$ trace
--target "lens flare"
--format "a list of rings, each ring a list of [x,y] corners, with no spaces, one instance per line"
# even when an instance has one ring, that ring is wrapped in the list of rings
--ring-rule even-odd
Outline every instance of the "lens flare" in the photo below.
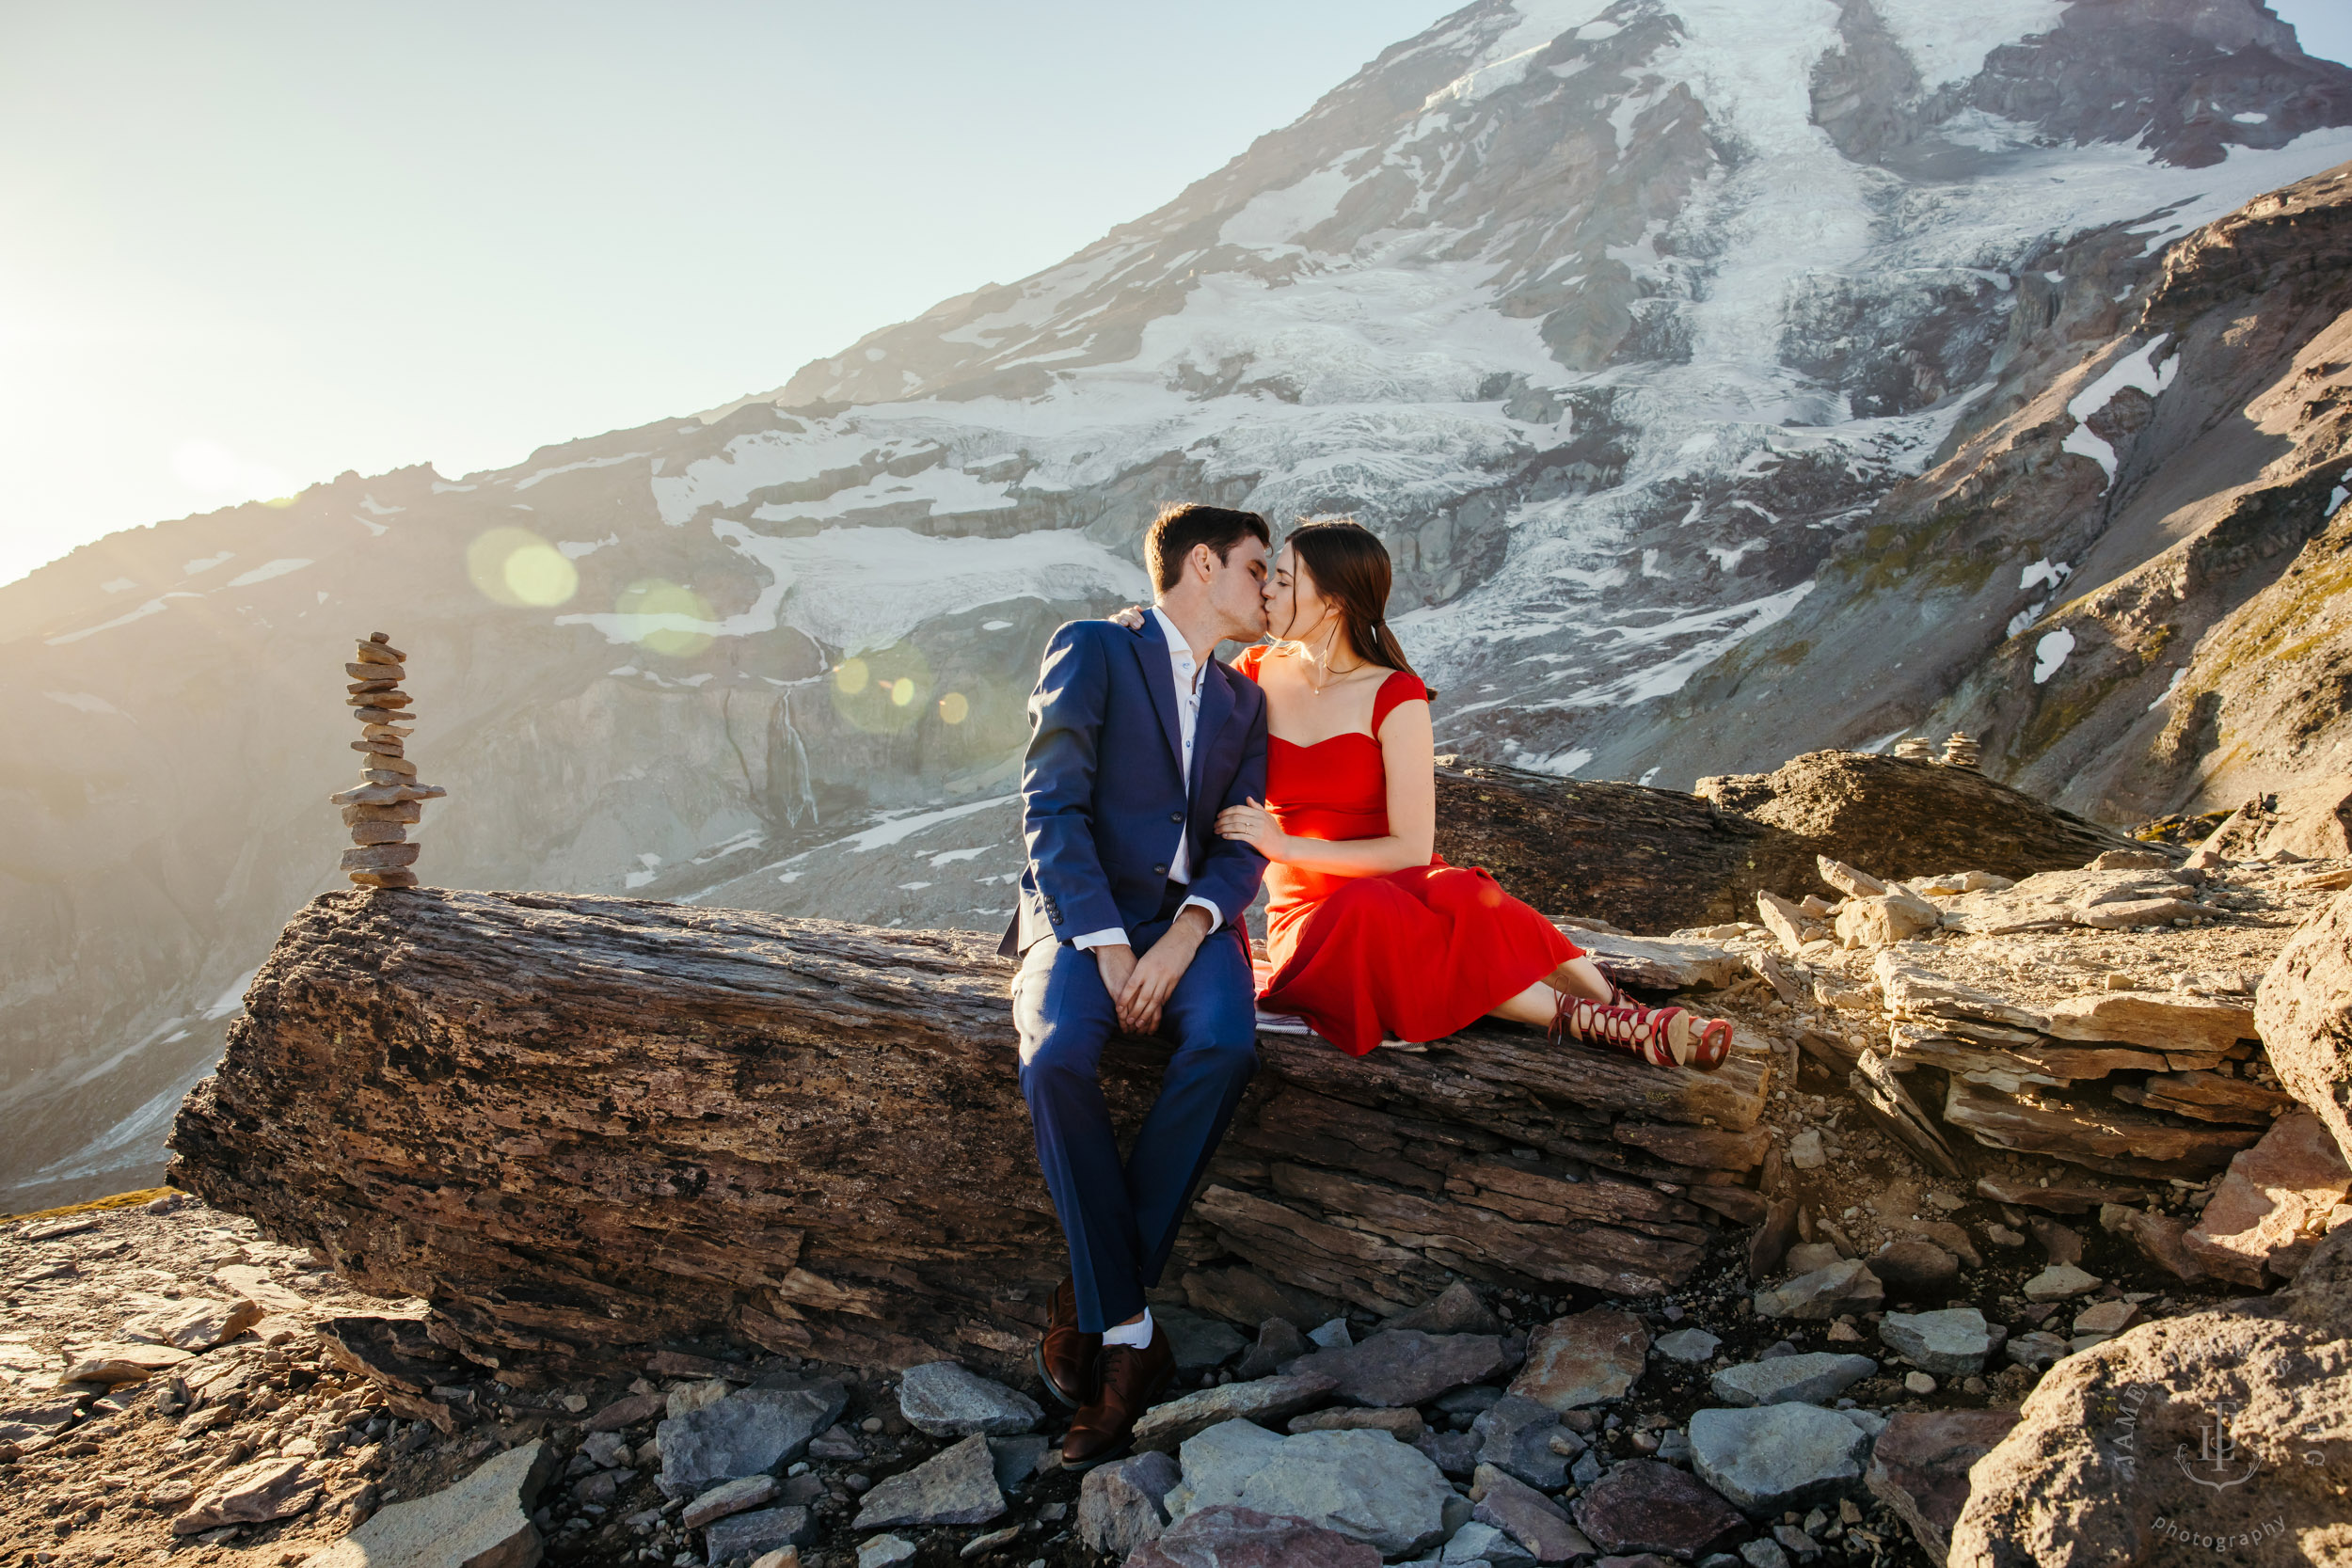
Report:
[[[961,724],[969,716],[970,706],[968,699],[961,692],[950,692],[940,700],[938,706],[942,721],[950,725]]]
[[[620,614],[639,618],[631,635],[639,645],[664,656],[687,657],[700,654],[714,641],[713,634],[704,628],[716,619],[709,604],[691,588],[657,578],[632,583],[619,595],[615,608]]]
[[[833,671],[833,699],[835,711],[851,728],[869,734],[897,734],[912,728],[922,715],[932,710],[933,676],[926,657],[911,644],[901,643],[879,650],[870,649],[841,661]]]
[[[568,602],[578,591],[579,574],[572,562],[540,536],[520,528],[497,528],[479,535],[467,548],[467,570],[474,588],[495,603],[516,608],[548,608]]]

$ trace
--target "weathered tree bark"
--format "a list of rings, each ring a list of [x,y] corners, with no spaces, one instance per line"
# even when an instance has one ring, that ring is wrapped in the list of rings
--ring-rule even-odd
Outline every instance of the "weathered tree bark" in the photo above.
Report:
[[[300,911],[254,983],[218,1073],[191,1096],[173,1135],[172,1180],[294,1243],[321,1246],[359,1288],[428,1299],[436,1340],[519,1379],[560,1359],[717,1335],[863,1366],[949,1354],[1006,1368],[1025,1356],[1064,1256],[1019,1096],[1004,962],[974,933],[898,931],[617,899],[426,891],[329,893]],[[1292,1285],[1383,1311],[1419,1305],[1454,1275],[1645,1295],[1690,1278],[1719,1214],[1745,1218],[1763,1204],[1741,1180],[1761,1160],[1769,1055],[1744,1051],[1714,1076],[1650,1069],[1626,1056],[1550,1048],[1534,1032],[1498,1029],[1354,1061],[1312,1037],[1263,1036],[1260,1071],[1181,1244],[1179,1272],[1233,1254]],[[1163,1047],[1124,1040],[1106,1056],[1104,1087],[1121,1125],[1133,1126],[1155,1091]]]
[[[1756,893],[1827,892],[1816,876],[1816,857],[1825,853],[1888,879],[1979,868],[2011,877],[2081,866],[2104,850],[2138,845],[1967,769],[1852,752],[1825,752],[1796,758],[1775,773],[1702,780],[1693,795],[1619,783],[1563,779],[1484,764],[1438,768],[1438,852],[1453,863],[1486,866],[1511,893],[1548,913],[1602,919],[1629,931],[1650,933],[1756,918]]]

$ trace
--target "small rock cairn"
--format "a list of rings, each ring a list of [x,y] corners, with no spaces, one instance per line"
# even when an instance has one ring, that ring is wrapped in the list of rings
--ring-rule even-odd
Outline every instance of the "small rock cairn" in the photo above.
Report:
[[[1963,731],[1955,731],[1948,736],[1945,743],[1941,762],[1943,766],[1973,769],[1978,768],[1980,761],[1980,749],[1978,740]]]
[[[1935,759],[1934,748],[1925,737],[1913,736],[1905,737],[1897,743],[1893,753],[1898,759],[1931,762]]]
[[[405,654],[390,645],[388,634],[377,631],[357,644],[356,659],[345,666],[351,680],[347,700],[363,727],[361,739],[350,743],[361,755],[361,784],[329,797],[342,809],[355,847],[342,852],[341,866],[355,885],[378,888],[414,888],[420,884],[412,868],[421,847],[406,841],[406,825],[421,821],[421,801],[445,796],[443,787],[419,784],[416,766],[405,757],[404,743],[411,730],[394,726],[413,724],[412,698],[398,687],[405,674]]]

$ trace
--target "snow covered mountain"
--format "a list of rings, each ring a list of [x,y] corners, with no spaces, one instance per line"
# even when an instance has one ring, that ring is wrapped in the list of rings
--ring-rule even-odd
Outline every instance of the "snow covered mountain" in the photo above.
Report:
[[[2178,767],[2125,766],[2129,726],[2090,721],[2178,677],[2144,659],[2083,699],[2044,620],[2116,642],[2076,601],[2177,545],[2140,432],[2172,383],[2203,385],[2185,315],[2161,341],[2140,330],[2182,236],[2352,156],[2352,71],[2301,55],[2289,29],[2249,0],[1480,0],[1384,55],[1174,201],[1035,277],[955,298],[720,410],[546,450],[515,469],[450,480],[418,467],[114,536],[0,592],[0,710],[22,743],[0,779],[12,826],[0,859],[0,1109],[22,1132],[0,1157],[0,1206],[118,1186],[159,1157],[160,1136],[286,913],[334,880],[344,640],[382,628],[407,649],[423,721],[412,754],[453,792],[421,830],[428,881],[628,893],[910,924],[996,925],[1009,903],[1010,794],[1033,662],[1051,626],[1140,595],[1140,529],[1165,499],[1206,499],[1290,517],[1347,512],[1382,531],[1401,565],[1399,633],[1438,688],[1440,748],[1536,768],[1673,784],[1955,721],[1986,733],[1989,768],[2109,817],[2169,809],[2238,785],[2192,737]],[[2224,574],[2193,636],[2279,577],[2275,549]],[[2203,491],[2280,480],[2259,442],[2217,462]]]

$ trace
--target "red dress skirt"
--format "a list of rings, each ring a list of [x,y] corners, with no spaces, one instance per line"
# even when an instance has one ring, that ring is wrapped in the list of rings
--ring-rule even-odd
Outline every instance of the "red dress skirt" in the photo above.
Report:
[[[1350,1054],[1365,1054],[1388,1034],[1411,1043],[1436,1039],[1457,1032],[1582,952],[1554,927],[1478,868],[1454,868],[1434,856],[1430,863],[1371,878],[1329,875],[1277,863],[1268,866],[1267,949],[1272,970],[1260,997],[1266,1010],[1301,1017],[1322,1037]],[[1269,737],[1267,807],[1286,833],[1327,842],[1385,836],[1389,832],[1384,758],[1375,732],[1399,703],[1427,699],[1426,687],[1407,673],[1391,673],[1375,696],[1372,734],[1349,732],[1308,747]],[[1254,680],[1266,649],[1253,646],[1234,666]]]

